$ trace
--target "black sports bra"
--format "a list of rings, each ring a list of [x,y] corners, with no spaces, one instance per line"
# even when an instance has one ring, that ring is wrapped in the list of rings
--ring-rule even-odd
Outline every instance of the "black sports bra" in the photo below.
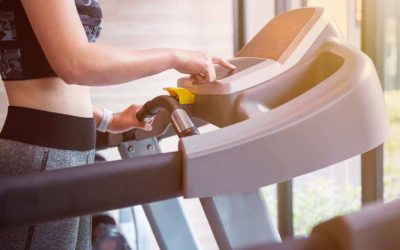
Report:
[[[10,80],[21,80],[43,78],[57,76],[49,64],[28,20],[20,0],[0,0],[0,67],[2,79],[5,81]],[[101,31],[102,13],[99,4],[96,0],[75,0],[76,5],[81,21],[89,42],[95,42]]]

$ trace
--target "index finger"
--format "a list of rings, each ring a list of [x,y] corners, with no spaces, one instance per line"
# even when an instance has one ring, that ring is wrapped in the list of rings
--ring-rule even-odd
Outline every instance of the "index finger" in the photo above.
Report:
[[[213,57],[212,60],[213,63],[216,64],[220,65],[224,67],[232,70],[236,69],[236,66],[230,63],[226,60],[220,57]]]

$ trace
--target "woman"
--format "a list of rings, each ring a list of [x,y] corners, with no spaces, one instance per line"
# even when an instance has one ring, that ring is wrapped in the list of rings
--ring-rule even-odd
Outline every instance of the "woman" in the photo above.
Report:
[[[132,105],[119,114],[113,115],[108,111],[92,107],[88,86],[99,86],[123,83],[171,69],[190,74],[199,81],[214,81],[216,76],[213,64],[218,64],[233,70],[233,65],[218,57],[213,57],[203,52],[181,50],[162,48],[157,49],[131,50],[93,43],[101,31],[101,10],[96,0],[69,0],[59,1],[37,0],[0,0],[1,36],[1,72],[10,104],[5,124],[0,135],[0,175],[19,175],[37,171],[43,171],[86,164],[93,162],[96,127],[102,131],[121,132],[137,127],[150,130],[149,126],[136,120],[135,116],[138,106]],[[90,216],[86,216],[25,227],[14,228],[0,231],[0,249],[90,249]]]

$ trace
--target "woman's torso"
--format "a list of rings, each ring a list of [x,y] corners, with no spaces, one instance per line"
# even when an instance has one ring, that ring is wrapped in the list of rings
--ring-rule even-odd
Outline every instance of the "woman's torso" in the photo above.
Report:
[[[35,60],[42,61],[46,60],[43,53],[40,48],[35,48],[39,57],[31,57],[28,61],[20,58],[15,58],[16,65],[19,67],[13,77],[8,78],[3,74],[6,69],[2,68],[4,83],[10,105],[31,108],[82,117],[92,117],[92,110],[89,87],[80,85],[69,85],[56,75],[49,66],[47,62],[39,63],[43,69],[25,70],[27,72],[24,77],[24,67],[28,68],[35,64]],[[4,50],[11,48],[21,50],[19,54],[27,56],[32,51],[32,47],[24,53],[23,47],[27,44],[38,44],[36,38],[32,35],[32,30],[20,5],[14,5],[14,3],[20,4],[19,1],[11,0],[12,6],[6,6],[8,0],[4,0],[1,4],[3,4],[1,11],[7,18],[2,18],[2,27],[6,26],[11,27],[8,31],[10,35],[6,36],[1,40],[3,57],[2,66],[4,65]],[[101,31],[101,12],[98,5],[97,0],[75,0],[76,5],[89,42],[94,42]],[[21,26],[21,19],[24,27],[18,27],[17,23]],[[25,35],[18,37],[23,31]],[[43,77],[39,76],[43,70]]]
[[[87,86],[71,85],[66,84],[61,78],[55,77],[50,78],[34,79],[28,80],[6,81],[4,83],[10,105],[13,106],[25,107],[58,113],[72,115],[82,117],[93,117],[89,88]]]

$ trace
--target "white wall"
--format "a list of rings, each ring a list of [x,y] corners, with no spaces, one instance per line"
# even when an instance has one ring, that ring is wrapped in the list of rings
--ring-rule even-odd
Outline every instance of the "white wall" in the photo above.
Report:
[[[221,0],[215,1],[178,0],[174,1],[164,0],[141,1],[125,0],[119,0],[117,6],[114,1],[100,0],[104,10],[104,29],[99,42],[136,49],[154,47],[169,47],[202,50],[225,57],[233,57],[233,34],[232,1]],[[117,111],[132,103],[142,103],[151,98],[166,93],[161,88],[176,85],[176,79],[183,76],[171,70],[161,74],[118,86],[92,88],[93,102],[98,105],[107,107]]]

